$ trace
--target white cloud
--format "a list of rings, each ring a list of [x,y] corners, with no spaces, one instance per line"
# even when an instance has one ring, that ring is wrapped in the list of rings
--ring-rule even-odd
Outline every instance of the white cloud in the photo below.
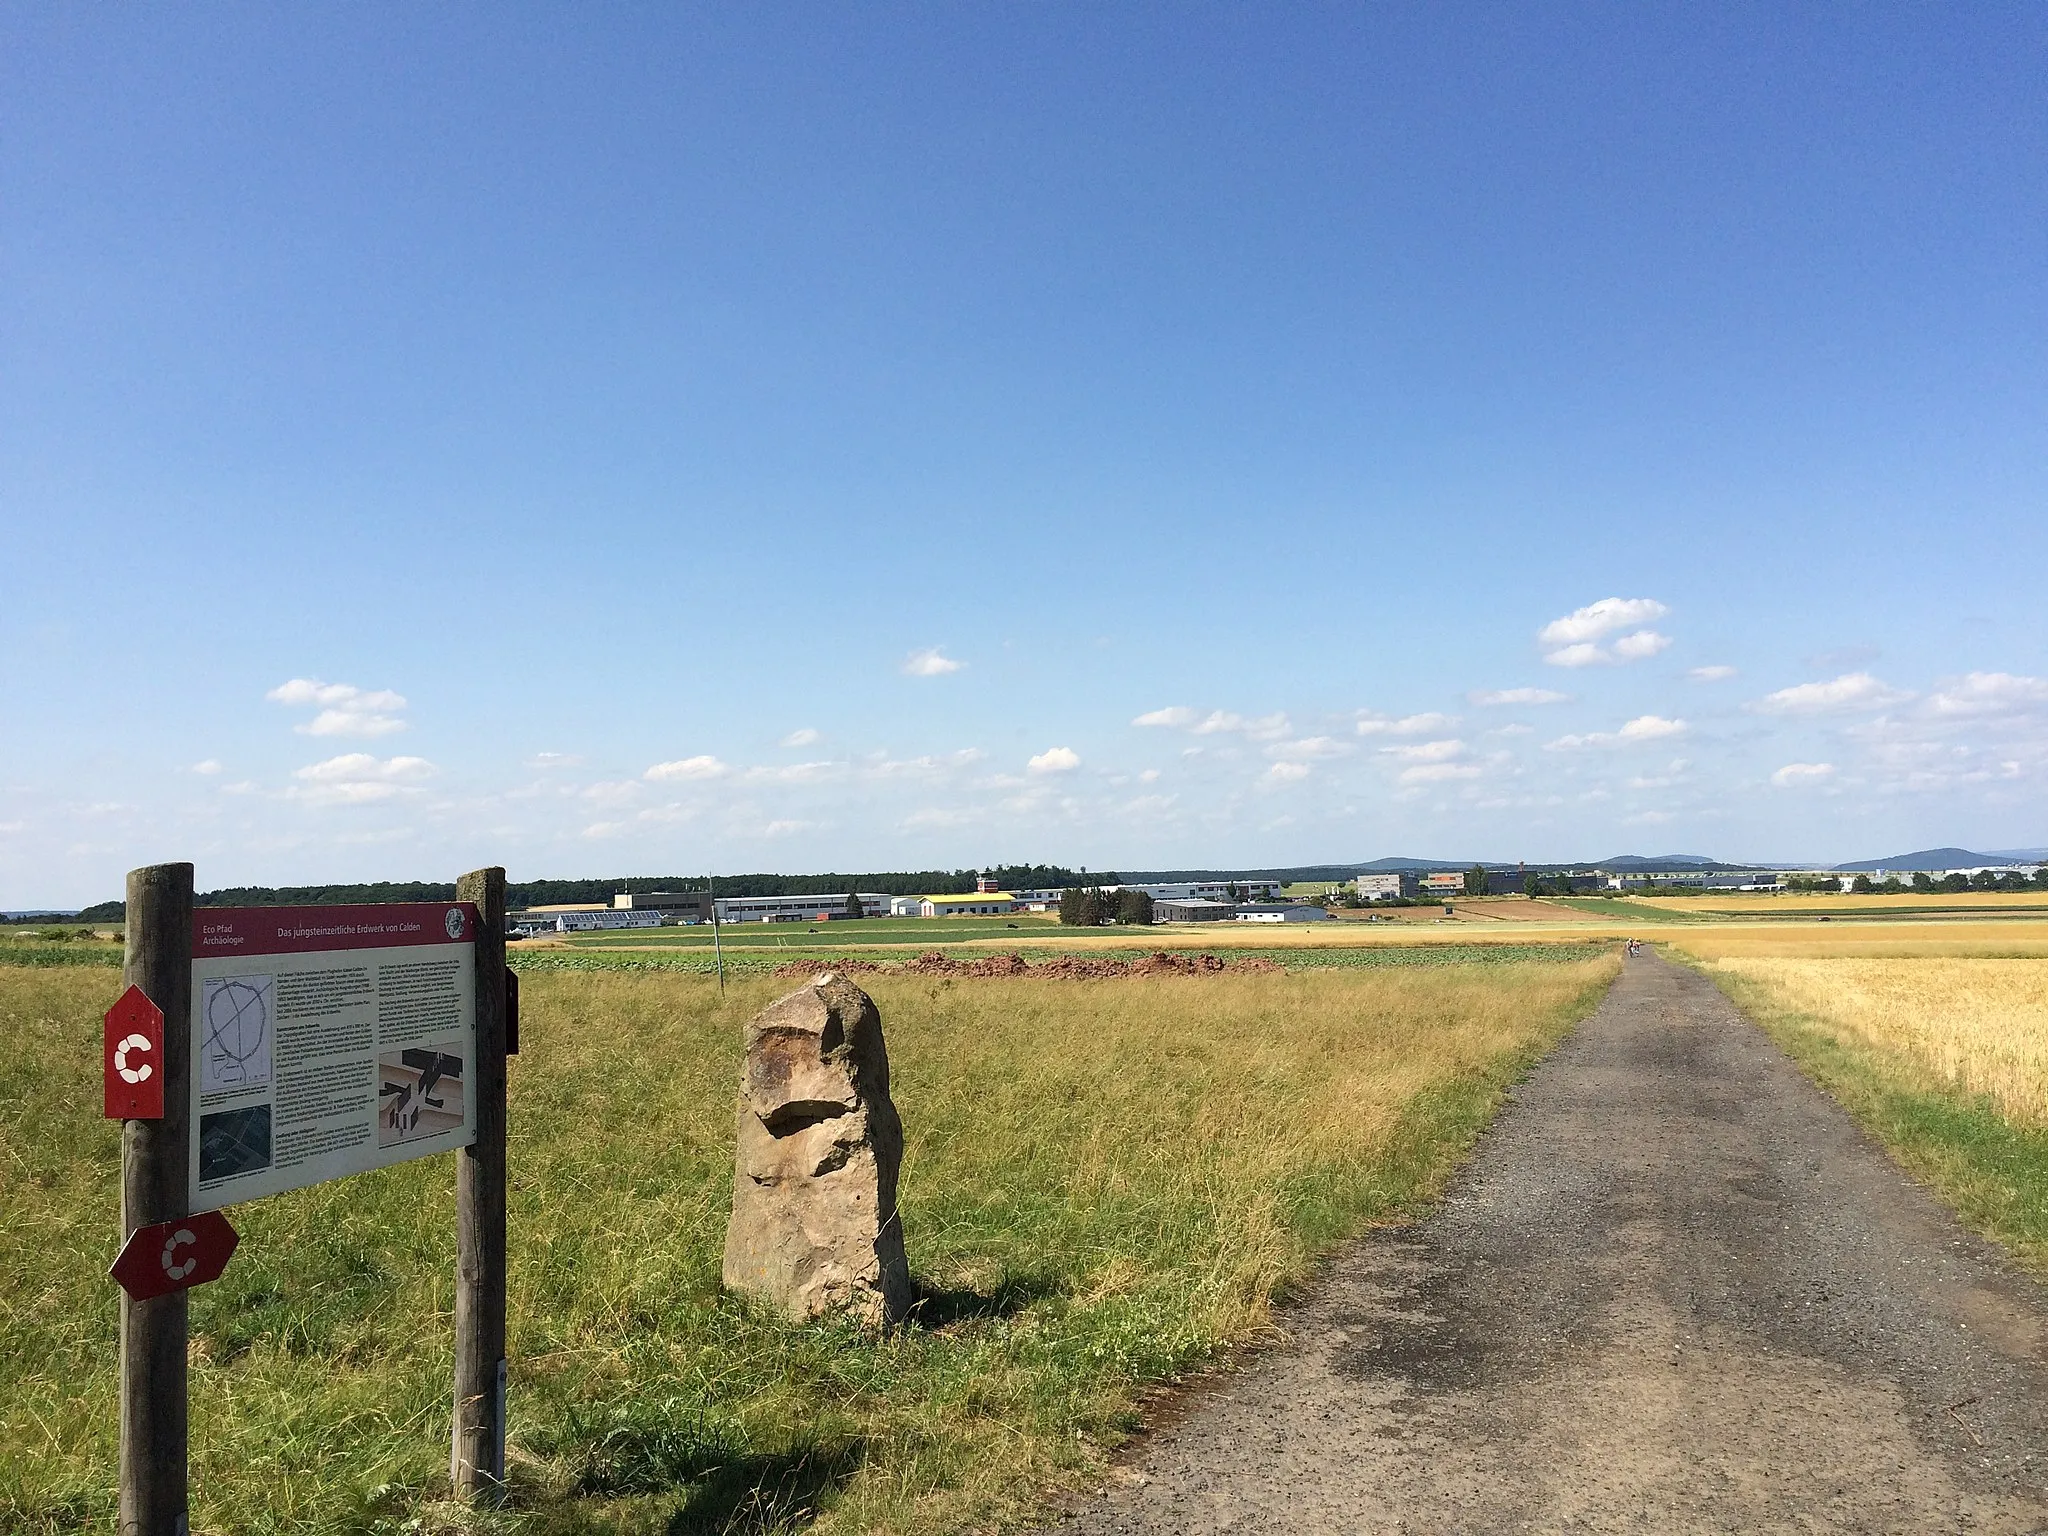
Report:
[[[598,840],[606,839],[618,836],[628,829],[628,823],[611,821],[594,823],[584,828],[582,835],[587,838]]]
[[[1797,762],[1783,765],[1770,776],[1774,785],[1785,788],[1805,787],[1823,782],[1833,777],[1836,772],[1834,765],[1827,763],[1810,763]]]
[[[1156,782],[1161,776],[1160,770],[1149,768],[1139,772],[1138,779],[1140,783],[1149,784]]]
[[[1669,637],[1655,631],[1646,629],[1629,634],[1614,642],[1612,649],[1617,659],[1623,661],[1646,659],[1663,651],[1672,643]]]
[[[1655,655],[1671,644],[1670,638],[1649,629],[1624,636],[1609,649],[1590,642],[1580,642],[1546,653],[1544,659],[1547,664],[1568,668],[1622,663]]]
[[[1547,750],[1575,750],[1585,748],[1628,746],[1683,735],[1689,728],[1685,721],[1646,714],[1630,720],[1616,731],[1562,736],[1545,745]]]
[[[1327,736],[1314,736],[1275,743],[1265,750],[1269,757],[1290,761],[1305,761],[1329,759],[1348,755],[1354,750],[1349,744]]]
[[[223,772],[223,765],[219,760],[210,758],[191,765],[190,771],[195,774],[203,776],[215,776]]]
[[[1206,714],[1184,706],[1172,706],[1143,714],[1132,720],[1134,726],[1184,729],[1196,735],[1241,734],[1255,740],[1269,740],[1286,736],[1290,728],[1288,717],[1280,712],[1258,717],[1247,717],[1230,711],[1212,710]]]
[[[1424,743],[1392,746],[1379,749],[1383,755],[1390,755],[1404,761],[1423,763],[1442,762],[1463,755],[1466,749],[1464,741],[1455,739],[1440,739]]]
[[[1080,768],[1081,763],[1079,755],[1068,747],[1055,746],[1029,759],[1026,766],[1029,772],[1040,775],[1067,772]]]
[[[1649,598],[1610,598],[1596,601],[1544,626],[1538,636],[1539,642],[1546,647],[1561,647],[1599,640],[1616,631],[1642,625],[1662,617],[1669,611],[1663,603]]]
[[[1768,695],[1754,706],[1759,712],[1787,714],[1820,714],[1884,708],[1907,701],[1913,697],[1912,693],[1893,688],[1867,673],[1857,672],[1842,675],[1830,681],[1801,684],[1779,690]]]
[[[1700,682],[1716,682],[1731,679],[1737,675],[1737,668],[1723,664],[1713,664],[1691,668],[1687,674],[1692,680]]]
[[[1660,825],[1671,821],[1675,818],[1671,812],[1651,810],[1635,813],[1621,819],[1624,825]]]
[[[780,745],[784,748],[800,748],[816,744],[821,738],[821,734],[816,728],[804,727],[792,731],[781,740]]]
[[[763,835],[769,837],[781,837],[793,835],[810,828],[814,823],[807,821],[791,819],[779,819],[768,822],[763,829]]]
[[[1416,735],[1444,729],[1458,724],[1458,717],[1431,712],[1396,718],[1365,712],[1360,715],[1356,725],[1357,733],[1363,735]]]
[[[310,722],[294,727],[299,733],[318,736],[379,736],[403,730],[406,723],[397,716],[408,704],[403,696],[387,690],[364,690],[349,684],[333,684],[302,678],[283,683],[264,695],[268,700],[289,706],[319,706],[319,712]]]
[[[354,804],[371,803],[420,792],[417,784],[437,772],[433,764],[416,756],[400,756],[382,761],[367,753],[349,753],[300,768],[294,775],[302,783],[288,791],[290,797],[314,804]]]
[[[2048,679],[1997,672],[1972,672],[1945,684],[1930,696],[1929,703],[1935,714],[1945,716],[1975,716],[2025,712],[2034,706],[2048,705]]]
[[[526,760],[526,766],[533,769],[544,770],[564,769],[579,766],[584,760],[580,755],[551,752],[540,752],[534,754]]]
[[[1267,771],[1266,777],[1273,782],[1295,782],[1307,778],[1312,771],[1308,764],[1300,762],[1281,761],[1273,763]]]
[[[1535,687],[1519,687],[1499,690],[1478,690],[1467,694],[1468,702],[1480,707],[1509,706],[1531,706],[1567,702],[1570,696],[1558,691]]]
[[[940,646],[911,652],[901,665],[901,671],[906,675],[917,677],[935,677],[957,672],[967,664],[944,655]]]
[[[1400,784],[1414,784],[1475,779],[1481,775],[1482,769],[1478,765],[1450,762],[1421,763],[1404,769],[1398,777]]]
[[[646,769],[643,778],[654,781],[699,781],[721,777],[729,771],[726,764],[714,756],[705,754],[655,764]]]
[[[1606,663],[1611,659],[1606,651],[1593,643],[1579,643],[1546,654],[1544,658],[1547,664],[1570,668]]]

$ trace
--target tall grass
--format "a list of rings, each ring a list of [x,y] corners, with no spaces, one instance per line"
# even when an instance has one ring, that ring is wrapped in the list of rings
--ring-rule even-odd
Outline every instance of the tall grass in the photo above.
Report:
[[[194,1529],[213,1532],[426,1531],[460,1525],[524,1533],[821,1530],[925,1533],[1002,1525],[1026,1516],[1046,1489],[1090,1481],[1151,1387],[1198,1367],[1265,1328],[1272,1300],[1339,1237],[1409,1210],[1437,1189],[1511,1077],[1591,1005],[1615,967],[1601,959],[1098,983],[874,978],[908,1137],[902,1209],[921,1301],[913,1324],[879,1339],[834,1322],[791,1327],[719,1292],[741,1023],[787,984],[746,977],[728,988],[667,971],[535,972],[523,982],[524,1052],[512,1065],[512,1480],[510,1508],[474,1518],[445,1505],[453,1249],[451,1167],[436,1158],[236,1208],[242,1246],[224,1279],[193,1294]],[[96,1021],[113,988],[103,972],[0,969],[0,1529],[41,1533],[100,1526],[110,1518],[115,1446],[115,1131],[97,1118]]]

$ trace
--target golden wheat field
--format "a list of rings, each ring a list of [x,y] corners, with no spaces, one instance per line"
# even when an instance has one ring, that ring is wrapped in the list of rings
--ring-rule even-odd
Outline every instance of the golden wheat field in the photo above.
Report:
[[[1709,969],[1737,979],[1739,994],[1752,987],[1779,1007],[1807,1017],[1845,1044],[1860,1046],[1961,1092],[1987,1097],[2003,1118],[2017,1125],[2048,1127],[2048,959],[1952,958],[1795,958],[1737,955],[1710,961]]]
[[[1818,922],[1814,920],[1665,926],[1637,931],[1703,962],[1737,958],[1996,959],[2048,959],[2048,919],[2015,918],[1977,921]]]

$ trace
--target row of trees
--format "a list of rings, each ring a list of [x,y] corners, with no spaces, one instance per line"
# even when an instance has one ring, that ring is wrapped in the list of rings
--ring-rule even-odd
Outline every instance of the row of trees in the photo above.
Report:
[[[2030,878],[2018,871],[2001,872],[1982,870],[1973,875],[1951,872],[1938,879],[1926,872],[1913,874],[1910,887],[1895,876],[1876,883],[1866,874],[1855,875],[1850,889],[1858,894],[1887,894],[1980,891],[2024,892],[2034,889],[2048,889],[2048,865],[2044,865]]]
[[[1152,924],[1154,904],[1150,894],[1138,889],[1106,890],[1099,886],[1069,887],[1062,894],[1059,912],[1061,924],[1076,926],[1099,926],[1109,923],[1138,926]]]

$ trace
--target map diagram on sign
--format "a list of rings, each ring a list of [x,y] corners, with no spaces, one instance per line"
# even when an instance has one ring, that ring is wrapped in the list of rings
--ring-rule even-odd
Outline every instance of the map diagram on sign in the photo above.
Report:
[[[263,1088],[271,1081],[275,983],[273,975],[209,978],[203,984],[199,1030],[199,1064],[202,1093]]]

